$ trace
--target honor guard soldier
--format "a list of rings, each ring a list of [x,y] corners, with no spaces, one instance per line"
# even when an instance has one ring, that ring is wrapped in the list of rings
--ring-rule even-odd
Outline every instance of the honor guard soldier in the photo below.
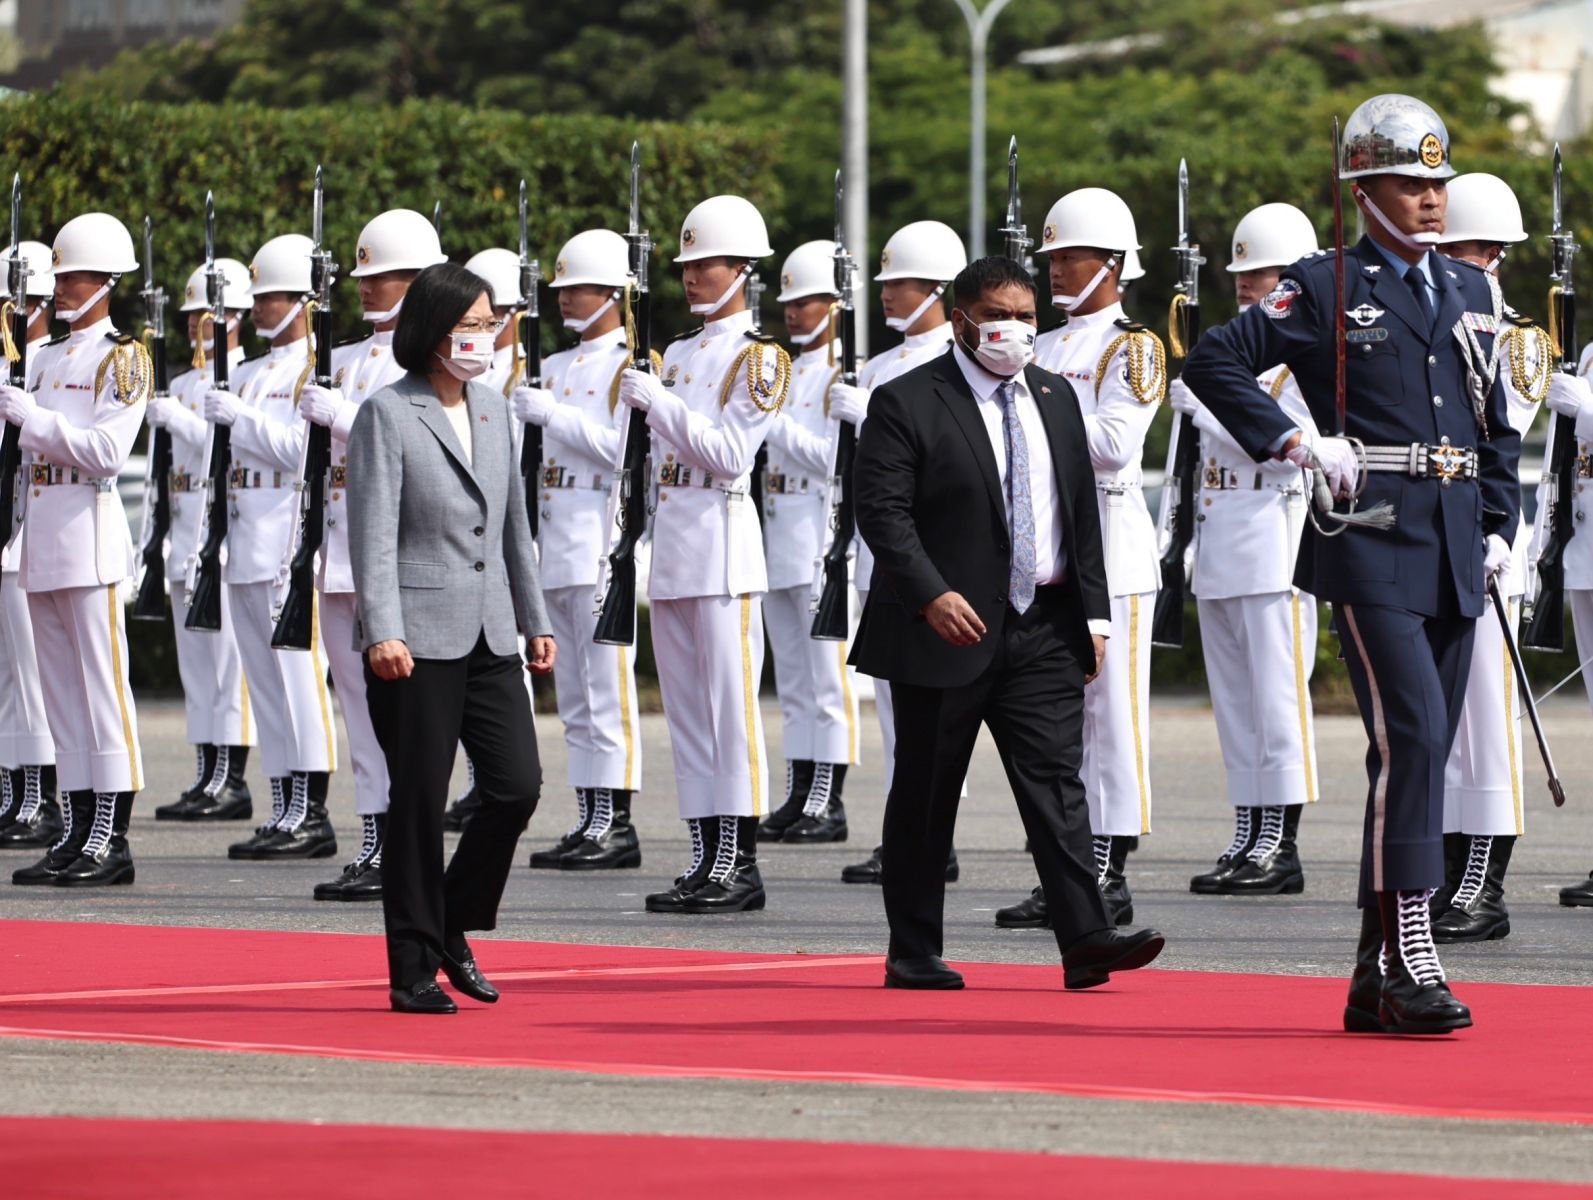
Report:
[[[208,390],[204,399],[207,420],[231,427],[231,465],[228,494],[229,523],[223,576],[258,723],[262,762],[272,791],[271,815],[252,838],[228,848],[234,859],[273,860],[301,858],[325,838],[310,820],[309,796],[326,793],[328,773],[335,769],[335,740],[323,650],[313,643],[309,653],[279,652],[271,648],[280,583],[297,540],[299,494],[306,426],[297,413],[297,388],[308,376],[307,298],[310,291],[310,238],[291,233],[266,242],[250,263],[255,327],[270,348],[231,374],[231,391]]]
[[[132,574],[135,550],[115,486],[139,430],[153,382],[152,365],[141,343],[114,328],[109,317],[109,295],[122,274],[138,267],[130,234],[118,219],[103,213],[88,213],[66,222],[54,240],[55,312],[71,332],[41,349],[29,389],[0,385],[0,418],[20,427],[26,508],[18,580],[28,599],[47,719],[54,741],[59,785],[65,797],[63,831],[38,864],[15,873],[14,883],[85,887],[133,883],[135,870],[127,838],[133,799],[144,784],[119,587]]]
[[[790,394],[779,415],[769,424],[763,488],[765,548],[770,588],[764,600],[765,627],[772,654],[782,716],[787,785],[785,802],[759,825],[758,839],[802,845],[846,841],[847,827],[842,791],[848,766],[858,761],[858,714],[851,667],[846,664],[847,644],[811,637],[814,566],[830,544],[830,501],[826,487],[836,443],[828,393],[840,376],[838,329],[831,328],[836,303],[834,242],[820,239],[800,245],[783,263],[778,301],[783,304],[789,338],[797,349]]]
[[[1169,387],[1172,408],[1191,417],[1200,436],[1193,584],[1199,614],[1202,651],[1235,820],[1233,838],[1212,869],[1191,879],[1190,890],[1198,894],[1267,895],[1302,892],[1305,883],[1296,842],[1301,812],[1319,796],[1309,684],[1316,653],[1317,609],[1315,598],[1291,586],[1307,504],[1301,471],[1288,461],[1253,462],[1181,379]],[[1247,213],[1234,230],[1230,263],[1241,312],[1272,291],[1285,267],[1318,251],[1316,234],[1307,215],[1293,205],[1270,202]],[[1290,369],[1279,364],[1256,380],[1301,430],[1314,435],[1315,425]]]
[[[783,348],[755,330],[744,291],[755,261],[772,253],[759,210],[740,196],[720,195],[701,202],[685,217],[678,258],[690,307],[706,324],[673,341],[664,355],[662,378],[627,368],[621,375],[620,400],[647,414],[657,495],[649,587],[651,631],[674,760],[681,817],[689,824],[692,862],[670,890],[647,896],[648,911],[702,913],[762,909],[766,895],[756,863],[756,824],[770,810],[764,737],[758,699],[763,657],[762,595],[768,587],[760,524],[749,494],[756,453],[788,395],[791,363]]]
[[[192,369],[172,379],[167,397],[152,397],[146,414],[151,428],[165,428],[172,442],[172,467],[168,480],[171,516],[166,566],[180,679],[183,687],[188,739],[195,749],[197,778],[178,800],[155,808],[155,817],[162,820],[248,820],[252,815],[252,796],[243,777],[249,748],[254,742],[250,697],[227,597],[223,594],[223,620],[219,631],[191,631],[187,626],[188,601],[187,570],[205,537],[207,455],[212,429],[204,414],[205,395],[214,380],[214,364],[208,361],[213,320],[204,265],[189,275],[180,310],[186,317],[188,337],[195,349]],[[228,374],[242,365],[241,322],[251,303],[249,270],[238,260],[218,257],[227,312]]]
[[[1067,193],[1048,212],[1038,253],[1048,255],[1052,304],[1066,313],[1064,324],[1036,339],[1035,364],[1069,379],[1078,394],[1090,443],[1112,601],[1111,649],[1101,676],[1086,689],[1082,777],[1088,798],[1098,882],[1112,918],[1119,926],[1133,920],[1133,908],[1125,871],[1127,854],[1151,825],[1149,708],[1148,704],[1151,625],[1159,576],[1156,532],[1143,495],[1142,444],[1168,387],[1165,354],[1160,338],[1126,316],[1119,299],[1126,254],[1140,249],[1134,219],[1124,200],[1106,189],[1090,187]],[[1037,887],[1028,899],[997,912],[997,924],[1009,928],[1045,926],[1049,920],[1044,893]]]
[[[1343,1023],[1350,1032],[1442,1033],[1471,1025],[1471,1014],[1447,986],[1431,931],[1428,896],[1444,879],[1442,836],[1445,766],[1455,737],[1478,618],[1485,614],[1487,581],[1507,565],[1519,515],[1519,435],[1510,423],[1504,388],[1493,372],[1502,305],[1484,270],[1433,252],[1443,235],[1447,180],[1452,176],[1446,127],[1431,107],[1406,95],[1380,95],[1358,106],[1345,127],[1337,178],[1350,181],[1371,232],[1352,248],[1294,263],[1260,303],[1202,338],[1185,365],[1185,380],[1255,462],[1281,456],[1323,472],[1322,490],[1355,500],[1358,511],[1316,513],[1303,541],[1294,582],[1334,606],[1334,620],[1368,738],[1368,791],[1359,897],[1364,919]],[[1321,436],[1315,448],[1304,445],[1302,429],[1254,379],[1280,362],[1292,369]]]
[[[311,422],[331,429],[332,445],[325,534],[318,583],[320,632],[347,734],[362,832],[360,859],[380,861],[380,821],[389,808],[389,784],[385,759],[373,729],[366,704],[363,654],[356,648],[357,602],[348,550],[346,453],[348,437],[360,404],[404,374],[392,355],[392,338],[404,296],[420,269],[445,261],[433,223],[416,211],[394,208],[372,219],[360,232],[352,276],[358,283],[363,319],[374,327],[371,336],[339,347],[333,355],[334,388],[326,389],[309,380],[300,391],[300,414]],[[305,857],[324,857],[336,853],[335,835],[326,811],[324,776],[318,791],[312,786],[305,800]]]
[[[1487,611],[1478,621],[1460,722],[1445,774],[1444,809],[1445,882],[1432,899],[1433,933],[1437,943],[1493,940],[1509,934],[1509,915],[1503,901],[1504,882],[1515,840],[1524,831],[1521,714],[1512,665],[1496,615]],[[1494,279],[1510,245],[1526,240],[1519,203],[1509,185],[1494,175],[1474,172],[1450,179],[1441,254],[1480,267]],[[1546,332],[1506,305],[1497,340],[1497,372],[1506,396],[1508,423],[1525,437],[1547,394],[1555,357]],[[1497,578],[1514,626],[1529,579],[1528,552],[1533,527],[1523,521],[1514,539],[1509,564]]]
[[[45,712],[27,598],[19,583],[20,549],[19,536],[27,472],[19,470],[16,484],[13,528],[0,530],[0,848],[37,849],[47,848],[61,834],[62,814],[56,799],[55,749]],[[29,384],[37,371],[38,353],[49,340],[49,308],[54,292],[50,247],[35,241],[23,241],[17,249],[24,260],[27,331],[25,362]],[[10,309],[0,315],[10,340]],[[0,250],[0,263],[9,262],[14,248]]]
[[[880,300],[887,327],[904,335],[901,343],[870,358],[860,371],[857,388],[838,383],[829,388],[831,417],[860,425],[864,421],[871,391],[948,352],[954,339],[943,298],[946,288],[969,261],[962,240],[954,230],[939,221],[917,221],[899,228],[884,245],[875,282],[880,284]],[[882,737],[886,794],[894,777],[895,727],[889,684],[883,680],[874,680],[874,699]],[[882,877],[881,849],[877,844],[868,859],[842,868],[843,882],[880,884]],[[859,612],[866,602],[873,566],[873,555],[861,537],[856,538],[854,577],[859,597]],[[954,847],[947,860],[946,882],[954,882],[960,874]],[[968,799],[965,782],[960,799]]]
[[[563,326],[579,335],[578,345],[550,356],[543,364],[543,388],[516,387],[511,400],[518,420],[542,428],[537,542],[543,595],[560,653],[554,663],[555,690],[567,748],[567,778],[576,795],[576,821],[554,846],[531,854],[531,868],[594,870],[639,867],[642,855],[631,817],[631,800],[641,785],[640,723],[632,647],[595,644],[592,600],[606,543],[606,504],[618,461],[622,425],[630,410],[619,402],[622,372],[631,360],[618,302],[628,279],[628,247],[620,234],[600,229],[578,232],[559,251],[551,284],[557,295]]]

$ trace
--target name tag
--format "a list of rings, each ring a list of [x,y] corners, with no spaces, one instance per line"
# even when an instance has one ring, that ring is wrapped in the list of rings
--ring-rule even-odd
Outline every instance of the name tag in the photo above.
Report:
[[[1386,341],[1389,335],[1387,329],[1383,327],[1374,327],[1359,329],[1350,329],[1346,331],[1346,343],[1351,344],[1363,344]]]

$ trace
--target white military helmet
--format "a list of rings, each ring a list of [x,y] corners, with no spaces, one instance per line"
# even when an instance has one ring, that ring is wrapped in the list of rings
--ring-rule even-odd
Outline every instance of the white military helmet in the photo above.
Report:
[[[776,298],[777,302],[784,303],[817,296],[832,297],[837,295],[835,284],[835,243],[830,240],[813,240],[800,245],[787,257],[781,269],[780,282],[781,290]]]
[[[284,234],[269,240],[259,248],[249,267],[252,294],[260,295],[272,293],[308,294],[312,289],[311,256],[315,246],[311,238],[301,234]],[[231,308],[231,281],[228,277],[226,298]],[[203,298],[203,276],[200,272],[200,294]]]
[[[606,229],[593,229],[580,232],[568,240],[560,250],[556,259],[554,274],[550,286],[555,288],[582,285],[622,288],[629,278],[629,247],[623,236]]]
[[[1443,121],[1429,105],[1406,94],[1381,94],[1365,101],[1353,111],[1342,131],[1339,179],[1348,180],[1379,174],[1393,174],[1446,180],[1456,174],[1449,161],[1449,136]]]
[[[1527,240],[1518,199],[1508,184],[1496,175],[1481,172],[1457,175],[1447,183],[1448,202],[1442,241],[1446,243],[1473,241],[1489,243],[1515,243]]]
[[[236,259],[219,257],[216,261],[221,270],[223,279],[223,303],[227,310],[248,309],[254,301],[249,269]],[[206,266],[201,265],[190,276],[185,286],[180,312],[207,310],[211,307],[208,294]]]
[[[49,247],[38,241],[23,240],[19,247],[26,275],[25,284],[25,294],[30,297],[46,298],[54,295],[54,281],[51,265],[52,253]],[[0,281],[4,281],[6,266],[11,257],[12,247],[8,246],[0,252]]]
[[[1316,232],[1308,216],[1298,208],[1288,203],[1267,203],[1252,209],[1240,220],[1232,235],[1231,258],[1225,270],[1231,273],[1288,266],[1318,249]]]
[[[497,308],[513,308],[521,302],[519,278],[519,259],[516,253],[504,248],[489,248],[474,255],[465,263],[465,267],[485,280],[488,285],[492,305]]]
[[[117,275],[139,268],[130,233],[120,220],[106,213],[92,212],[74,217],[61,227],[54,240],[52,251],[52,268],[55,273],[86,271]]]
[[[351,277],[357,278],[399,270],[418,270],[446,261],[435,229],[428,218],[411,209],[393,209],[382,213],[366,224],[359,236],[356,252],[356,264],[350,273]]]
[[[1097,187],[1084,187],[1068,193],[1055,202],[1046,216],[1038,253],[1047,253],[1060,249],[1075,247],[1088,247],[1124,253],[1140,249],[1134,218],[1126,203],[1115,192]]]
[[[880,270],[873,278],[877,282],[905,279],[920,279],[940,283],[949,282],[968,265],[967,254],[961,238],[951,227],[939,221],[928,220],[909,223],[897,230],[886,243],[881,252]]]
[[[727,257],[751,260],[771,255],[773,250],[769,243],[766,225],[758,209],[743,197],[732,195],[717,195],[701,202],[688,213],[682,225],[680,252],[673,261],[682,263],[716,257]]]
[[[1127,284],[1143,278],[1147,273],[1144,267],[1138,250],[1131,248],[1125,252],[1123,264],[1119,280],[1120,284]]]

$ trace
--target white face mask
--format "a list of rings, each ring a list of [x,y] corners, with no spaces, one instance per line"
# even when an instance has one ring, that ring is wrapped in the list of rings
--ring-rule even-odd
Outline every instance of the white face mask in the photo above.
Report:
[[[1032,361],[1034,344],[1037,333],[1036,326],[1020,320],[1003,320],[976,325],[979,341],[974,355],[978,362],[993,374],[1006,378],[1014,377]],[[970,317],[964,312],[965,321],[973,325]]]
[[[1119,255],[1112,254],[1092,278],[1082,292],[1076,295],[1054,294],[1051,301],[1052,305],[1071,314],[1081,307],[1108,276],[1119,261]]]
[[[827,316],[816,325],[814,329],[804,334],[789,334],[789,339],[794,346],[805,349],[827,333],[830,325],[829,317]]]
[[[403,304],[403,298],[392,308],[384,312],[362,311],[362,320],[374,324],[382,324],[393,320],[398,316]]]
[[[462,333],[456,332],[451,334],[451,357],[442,360],[444,367],[458,379],[468,380],[479,376],[491,367],[494,357],[494,335],[487,333]]]
[[[579,333],[583,333],[608,312],[614,308],[617,298],[617,293],[610,295],[607,301],[586,318],[564,318],[562,327]]]
[[[747,276],[750,272],[750,268],[742,268],[736,275],[732,283],[717,301],[707,304],[694,304],[690,306],[690,312],[695,315],[700,315],[708,317],[720,311],[742,287]]]
[[[301,314],[304,308],[303,300],[295,303],[282,320],[275,326],[268,328],[257,328],[258,335],[268,341],[273,340],[286,330],[291,323]]]
[[[1423,252],[1439,243],[1443,235],[1438,232],[1425,231],[1417,234],[1410,234],[1400,229],[1373,203],[1368,195],[1357,186],[1353,189],[1355,197],[1392,238],[1403,247],[1413,252]]]
[[[110,292],[118,277],[114,276],[97,290],[84,302],[77,309],[65,310],[57,310],[56,315],[59,319],[69,324],[77,320],[84,314],[89,311]]]
[[[887,327],[895,331],[905,333],[922,318],[931,306],[939,302],[945,291],[945,284],[940,284],[908,317],[886,317]]]

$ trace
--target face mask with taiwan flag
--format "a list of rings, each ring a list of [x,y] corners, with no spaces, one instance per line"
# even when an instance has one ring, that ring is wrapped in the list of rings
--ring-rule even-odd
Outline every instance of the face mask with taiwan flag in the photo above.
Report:
[[[477,377],[493,365],[495,336],[490,333],[477,332],[467,333],[453,332],[451,336],[450,358],[442,359],[444,367],[458,379],[467,380]]]

